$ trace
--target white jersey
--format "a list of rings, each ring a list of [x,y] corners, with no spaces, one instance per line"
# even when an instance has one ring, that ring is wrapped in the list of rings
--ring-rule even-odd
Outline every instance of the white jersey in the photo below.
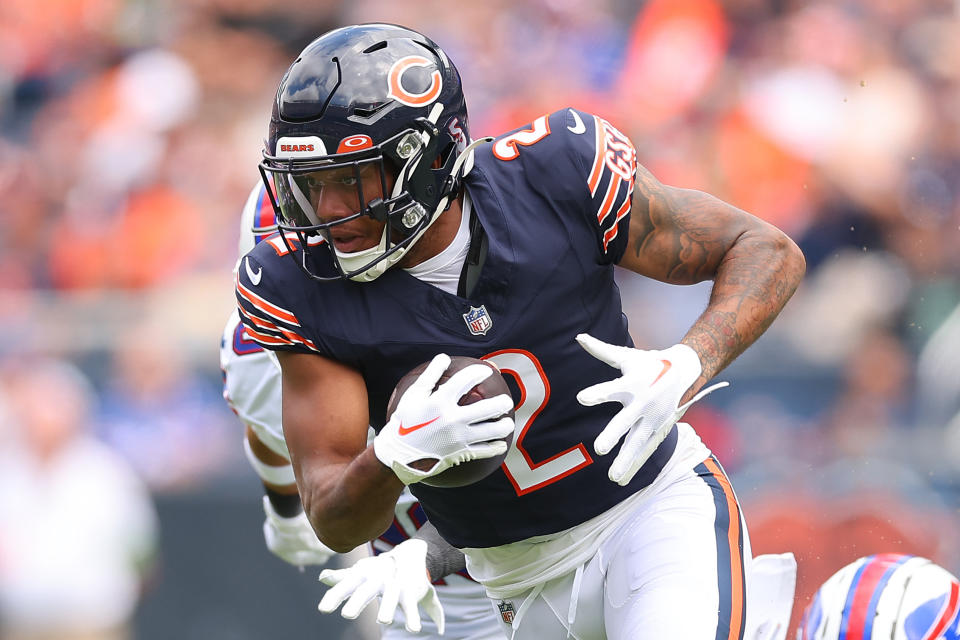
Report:
[[[281,372],[276,356],[246,339],[238,313],[235,309],[231,314],[225,327],[220,346],[220,362],[224,381],[223,396],[229,406],[245,425],[249,426],[270,450],[288,459],[289,455],[282,431],[281,406]]]
[[[243,423],[251,427],[263,443],[275,453],[289,458],[282,431],[281,410],[281,372],[275,355],[247,339],[238,312],[234,310],[225,327],[221,341],[220,360],[224,378],[224,398]],[[446,630],[443,638],[447,640],[500,640],[505,637],[499,628],[499,618],[481,586],[465,575],[453,574],[434,583],[445,612]],[[385,533],[368,545],[373,553],[381,553],[409,538],[427,520],[418,501],[406,489],[398,501],[393,524]],[[422,620],[423,632],[412,635],[404,630],[402,612],[398,609],[396,623],[381,628],[384,640],[404,638],[440,638],[432,620],[425,616]]]

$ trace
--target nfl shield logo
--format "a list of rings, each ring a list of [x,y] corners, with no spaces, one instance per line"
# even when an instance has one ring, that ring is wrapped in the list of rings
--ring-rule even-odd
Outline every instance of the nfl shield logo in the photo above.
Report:
[[[515,615],[513,603],[509,601],[500,601],[497,605],[503,620],[505,624],[512,625]]]
[[[484,305],[478,307],[471,307],[469,311],[462,315],[469,330],[474,335],[486,335],[492,326],[493,322]]]

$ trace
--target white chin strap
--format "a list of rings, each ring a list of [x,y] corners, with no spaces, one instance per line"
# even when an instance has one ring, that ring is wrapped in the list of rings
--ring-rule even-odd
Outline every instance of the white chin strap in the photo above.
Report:
[[[374,280],[399,261],[439,217],[440,213],[446,209],[450,196],[444,196],[430,215],[430,219],[427,225],[413,236],[406,246],[396,250],[378,263],[349,278],[357,282],[368,282]],[[360,269],[366,264],[387,252],[390,229],[390,225],[386,224],[378,244],[373,247],[359,251],[346,253],[334,249],[341,268],[347,273]],[[472,167],[473,151],[475,147],[493,138],[482,138],[470,143],[456,159],[451,171],[452,176],[459,179],[462,168],[464,176]],[[434,121],[442,110],[442,105],[436,104],[430,120]],[[415,169],[415,165],[403,168],[400,175],[409,175]],[[398,180],[394,190],[394,196],[398,195],[398,190],[404,181]]]
[[[354,252],[344,252],[334,249],[339,263],[343,271],[347,273],[360,268],[384,253],[386,249],[388,225],[387,224],[378,244],[370,248]],[[352,281],[363,282],[372,281],[384,272],[394,262],[391,256],[362,272],[351,277]],[[397,252],[402,253],[402,250]]]

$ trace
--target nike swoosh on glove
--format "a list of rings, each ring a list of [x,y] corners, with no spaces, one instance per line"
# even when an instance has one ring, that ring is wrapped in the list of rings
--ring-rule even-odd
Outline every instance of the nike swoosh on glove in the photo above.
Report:
[[[455,373],[434,391],[435,386],[451,363],[450,357],[439,353],[402,395],[392,416],[374,439],[374,451],[377,458],[392,470],[405,485],[420,481],[460,463],[504,454],[508,445],[502,439],[514,431],[514,420],[506,414],[514,407],[510,394],[501,394],[466,405],[457,404],[464,394],[494,373],[490,367],[482,364],[472,364]],[[429,470],[417,470],[411,464],[421,460],[436,460]]]
[[[336,553],[324,545],[317,537],[304,512],[292,517],[283,517],[276,513],[268,497],[264,495],[263,504],[266,517],[263,526],[264,538],[269,551],[288,563],[299,567],[324,564]]]
[[[576,340],[589,354],[622,372],[621,377],[585,388],[578,393],[577,399],[584,407],[609,402],[619,402],[624,406],[608,423],[595,440],[594,449],[598,455],[607,455],[623,437],[623,443],[608,472],[609,479],[621,485],[626,485],[668,435],[673,426],[692,404],[716,389],[728,386],[727,382],[718,383],[702,390],[682,406],[678,406],[680,399],[701,374],[702,368],[697,352],[686,345],[678,344],[661,351],[649,351],[606,343],[586,334],[578,334]]]
[[[382,624],[393,624],[398,604],[404,614],[406,631],[417,634],[422,628],[419,606],[436,624],[440,635],[444,633],[445,621],[444,612],[436,591],[430,581],[426,566],[427,542],[419,539],[408,539],[387,552],[360,560],[351,567],[344,569],[322,571],[318,580],[331,587],[321,599],[317,609],[324,613],[330,613],[346,600],[340,613],[344,618],[355,619],[374,598],[380,598],[377,621]]]

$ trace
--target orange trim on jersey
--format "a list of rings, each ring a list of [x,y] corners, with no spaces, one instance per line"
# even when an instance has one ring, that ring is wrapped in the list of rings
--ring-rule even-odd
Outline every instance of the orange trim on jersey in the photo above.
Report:
[[[619,191],[621,180],[619,175],[613,173],[602,204],[597,213],[598,224],[602,226],[605,219],[612,210]]]
[[[280,327],[270,320],[253,314],[242,308],[239,308],[242,315],[258,328],[276,332],[280,332]]]
[[[281,333],[278,327],[274,324],[262,318],[252,314],[240,306],[238,310],[242,318],[246,320],[251,324],[255,325],[255,328],[250,327],[248,324],[244,323],[244,329],[248,336],[252,336],[255,332],[258,335],[269,335],[269,337],[277,339],[281,336],[272,335],[276,333]],[[261,333],[264,331],[270,332],[267,334]]]
[[[246,331],[251,340],[252,340],[258,344],[267,345],[280,346],[292,344],[289,341],[281,338],[256,331],[247,327]]]
[[[297,232],[287,232],[283,234],[276,232],[271,235],[264,238],[264,241],[271,245],[278,256],[284,256],[290,253],[291,248],[294,251],[299,250],[300,241]],[[320,235],[316,235],[307,237],[308,246],[313,247],[323,244],[325,241]],[[288,242],[291,246],[288,248]]]
[[[288,241],[292,243],[296,242],[298,240],[296,232],[288,232],[284,233],[277,233],[264,239],[274,250],[278,256],[284,256],[290,253],[290,248],[288,248]],[[293,244],[291,245],[293,249],[297,249],[297,245]]]
[[[263,298],[259,296],[243,285],[240,281],[238,272],[236,279],[236,284],[237,290],[240,296],[256,308],[270,316],[278,319],[292,325],[301,326],[295,315],[291,312],[272,304]]]
[[[583,443],[579,443],[575,446],[557,453],[542,461],[535,463],[527,452],[522,446],[522,442],[528,430],[540,413],[547,405],[550,395],[549,381],[538,359],[530,351],[519,349],[506,349],[497,351],[481,356],[485,360],[506,353],[518,353],[527,356],[536,368],[544,385],[544,399],[538,408],[533,411],[514,441],[514,445],[524,458],[531,469],[535,469],[575,450],[579,449],[584,458],[584,462],[562,473],[552,477],[547,480],[523,489],[510,472],[505,463],[500,464],[502,469],[514,488],[518,496],[533,492],[560,480],[581,469],[593,463],[592,458]],[[519,374],[514,370],[507,368],[500,369],[502,374],[510,374],[517,383],[521,396],[517,406],[521,406],[526,399],[526,389]]]
[[[618,211],[612,227],[604,233],[603,242],[604,251],[607,251],[608,245],[618,234],[620,221],[630,212],[632,205],[632,199],[633,185],[629,188],[626,199]]]
[[[313,350],[317,350],[315,344],[310,340],[293,331],[281,327],[267,320],[254,315],[241,308],[240,311],[242,315],[258,328],[275,333],[280,333],[292,344],[301,344]],[[249,327],[245,326],[248,331]]]
[[[295,334],[288,332],[282,332],[293,339],[286,339],[252,330],[247,326],[247,334],[253,342],[264,346],[269,345],[275,346],[294,345],[301,345],[315,351],[317,350],[310,344]]]
[[[549,115],[543,115],[535,119],[531,124],[530,128],[520,130],[496,140],[491,149],[494,156],[503,161],[510,161],[518,158],[520,154],[518,146],[531,146],[551,134]]]
[[[742,581],[743,571],[743,561],[740,551],[741,544],[740,535],[740,510],[735,495],[728,479],[723,471],[711,455],[702,462],[713,475],[723,490],[729,513],[729,522],[727,534],[730,558],[731,594],[731,610],[728,640],[737,640],[741,637],[744,621],[741,616],[743,608],[743,594],[744,586]]]
[[[600,179],[605,162],[606,142],[606,132],[600,119],[594,115],[595,137],[595,156],[589,177],[587,183],[591,193],[591,196],[595,195]]]

